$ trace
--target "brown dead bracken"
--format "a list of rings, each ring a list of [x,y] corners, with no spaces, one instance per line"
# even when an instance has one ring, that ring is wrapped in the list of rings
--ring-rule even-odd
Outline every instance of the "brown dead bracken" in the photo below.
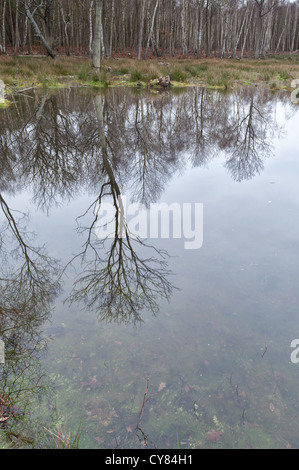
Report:
[[[212,430],[206,433],[206,439],[210,442],[216,442],[220,440],[222,435],[223,435],[223,432],[219,431],[215,431],[213,428]]]

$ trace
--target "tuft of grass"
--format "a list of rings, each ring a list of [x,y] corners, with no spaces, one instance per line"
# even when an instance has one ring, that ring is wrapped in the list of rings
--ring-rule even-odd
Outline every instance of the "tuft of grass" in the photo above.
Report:
[[[91,76],[91,80],[90,82],[92,86],[96,88],[101,87],[107,88],[108,87],[110,82],[109,81],[107,73],[105,70],[101,70],[99,73],[93,72]]]
[[[131,73],[131,81],[135,82],[139,81],[143,81],[144,77],[141,70],[137,68],[135,68]]]
[[[190,65],[186,65],[185,67],[185,71],[191,75],[192,77],[196,77],[198,74],[197,68],[194,66]]]
[[[66,426],[62,421],[60,417],[57,422],[55,429],[51,429],[44,427],[44,428],[48,435],[48,445],[45,447],[52,449],[79,449],[79,442],[81,434],[81,424],[76,433],[72,434],[66,427]]]
[[[187,79],[187,73],[181,68],[177,66],[176,66],[171,70],[170,74],[171,80],[178,82],[185,82]]]
[[[89,71],[88,69],[83,69],[81,70],[80,70],[78,74],[78,78],[79,80],[84,82],[88,81]]]
[[[112,75],[115,76],[124,75],[128,75],[130,73],[130,69],[127,67],[122,67],[114,69],[111,72]]]

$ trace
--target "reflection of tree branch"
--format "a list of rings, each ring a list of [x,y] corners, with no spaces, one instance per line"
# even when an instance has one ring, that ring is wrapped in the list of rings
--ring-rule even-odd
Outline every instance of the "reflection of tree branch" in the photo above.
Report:
[[[119,321],[131,321],[135,323],[141,321],[141,311],[145,308],[154,312],[158,311],[157,296],[168,299],[171,294],[173,287],[166,277],[169,273],[166,262],[166,252],[155,249],[139,239],[131,237],[124,219],[124,208],[122,204],[120,189],[116,181],[113,169],[109,161],[103,119],[102,97],[98,95],[95,99],[99,130],[99,138],[102,156],[103,168],[107,181],[102,185],[99,197],[89,209],[93,208],[94,219],[87,230],[88,235],[82,252],[73,259],[81,257],[84,272],[75,283],[75,288],[69,299],[71,302],[84,300],[88,307],[97,311],[101,319]],[[104,196],[108,196],[112,198],[115,211],[113,219],[115,223],[113,239],[108,241],[108,237],[100,239],[93,235],[93,230],[97,223],[99,213]],[[143,258],[138,253],[139,248],[146,251],[152,248],[160,257],[154,257]],[[90,250],[92,258],[88,259]]]
[[[231,128],[231,144],[232,152],[231,156],[227,161],[225,165],[229,170],[236,181],[240,181],[251,178],[262,171],[264,167],[264,158],[271,156],[271,145],[268,139],[266,130],[269,125],[268,121],[270,113],[262,111],[262,103],[258,103],[258,95],[252,93],[248,109],[243,118],[239,116],[235,121],[235,126]]]
[[[28,407],[32,405],[35,397],[45,390],[45,379],[40,364],[40,356],[46,346],[46,342],[42,335],[42,327],[45,321],[49,317],[51,304],[58,291],[58,284],[53,276],[57,274],[54,262],[40,248],[30,245],[22,227],[19,222],[14,216],[15,211],[11,210],[0,193],[0,206],[6,219],[1,231],[0,258],[0,300],[0,337],[5,343],[5,364],[0,370],[0,397],[5,397],[5,418],[6,433],[9,438],[12,425],[14,432],[14,438],[22,443],[28,434],[27,424],[24,436],[19,426],[28,411]]]
[[[41,248],[37,248],[29,245],[25,240],[19,229],[11,210],[1,194],[0,195],[0,205],[8,224],[10,231],[17,243],[17,247],[21,252],[21,254],[17,254],[17,260],[21,262],[18,273],[19,273],[18,277],[15,277],[17,283],[24,285],[28,284],[27,286],[30,292],[35,292],[39,289],[43,289],[47,284],[48,288],[52,284],[50,280],[50,273],[49,269],[54,271],[53,265],[54,267],[53,261],[45,254]],[[0,281],[8,280],[0,277]],[[3,241],[3,235],[2,237],[2,243]]]

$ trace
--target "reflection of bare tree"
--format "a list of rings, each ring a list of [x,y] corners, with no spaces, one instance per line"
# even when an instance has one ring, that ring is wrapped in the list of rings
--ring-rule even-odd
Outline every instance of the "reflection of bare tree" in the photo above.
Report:
[[[22,185],[32,187],[35,201],[47,209],[62,199],[74,197],[84,189],[98,195],[97,199],[85,216],[90,217],[92,210],[94,219],[87,226],[88,238],[81,256],[85,271],[85,277],[80,279],[88,289],[79,288],[80,282],[76,283],[76,294],[71,298],[84,300],[92,307],[103,308],[102,312],[118,312],[131,311],[137,319],[142,305],[155,310],[154,292],[167,297],[171,290],[164,277],[167,272],[165,253],[156,253],[144,260],[139,253],[149,250],[143,243],[132,238],[125,226],[123,237],[116,236],[114,242],[95,239],[92,236],[102,202],[108,197],[112,198],[115,210],[115,220],[119,220],[122,209],[119,200],[120,192],[129,193],[131,200],[147,204],[157,201],[170,178],[188,165],[202,166],[222,152],[226,155],[226,167],[236,181],[251,178],[263,169],[263,161],[270,153],[270,138],[276,126],[272,95],[257,88],[253,91],[236,91],[226,94],[200,89],[194,89],[176,96],[171,94],[153,95],[136,95],[117,89],[96,96],[81,90],[64,90],[58,93],[34,94],[34,100],[25,99],[25,105],[17,107],[17,113],[6,109],[0,130],[3,172],[0,176],[0,187],[12,189]],[[25,263],[20,274],[34,273],[36,265],[31,266]],[[40,251],[34,255],[41,261]],[[38,277],[40,282],[42,278],[36,274],[33,284]],[[22,255],[26,258],[26,246]],[[8,210],[2,202],[3,211]],[[100,285],[102,295],[98,295]]]
[[[65,115],[58,104],[58,97],[52,94],[50,95],[45,94],[42,98],[38,108],[36,112],[33,126],[29,126],[23,132],[19,142],[26,151],[26,158],[22,160],[22,176],[28,180],[29,184],[34,182],[34,186],[39,188],[34,197],[41,206],[47,208],[55,202],[60,197],[71,197],[72,193],[80,182],[79,176],[82,171],[82,163],[81,156],[78,150],[77,140],[78,132],[75,119],[71,114]]]
[[[263,170],[264,164],[263,165],[264,158],[270,155],[270,143],[266,139],[265,130],[264,128],[267,123],[266,119],[262,114],[260,110],[255,103],[253,94],[250,100],[249,106],[231,129],[231,143],[232,153],[225,165],[229,170],[235,180],[240,181],[244,179],[251,179],[254,175],[258,174]]]
[[[16,218],[16,212],[11,210],[4,198],[0,193],[0,205],[5,221],[1,227],[0,238],[0,337],[5,343],[5,364],[0,370],[0,391],[2,420],[0,426],[5,429],[6,434],[15,445],[32,445],[32,436],[29,437],[27,423],[23,421],[29,407],[33,404],[34,398],[38,396],[44,391],[45,383],[39,360],[40,356],[45,347],[45,343],[42,337],[42,326],[50,314],[51,304],[58,290],[58,284],[53,277],[57,275],[57,264],[47,256],[44,249],[32,245],[24,228],[21,221]]]
[[[54,272],[57,272],[57,264],[56,260],[51,260],[46,254],[42,247],[34,247],[25,241],[25,234],[22,234],[17,223],[12,211],[0,193],[0,206],[6,219],[6,222],[0,233],[1,251],[0,255],[2,258],[2,270],[8,271],[6,276],[0,278],[0,282],[5,282],[7,286],[17,282],[19,288],[26,289],[28,293],[27,299],[31,293],[32,302],[36,300],[37,292],[50,292],[50,286],[55,287],[50,280]],[[12,269],[13,275],[10,280],[8,269]],[[16,245],[14,249],[11,248]]]
[[[89,308],[96,310],[101,320],[137,323],[141,321],[141,314],[143,309],[148,309],[155,313],[158,308],[157,297],[169,299],[173,287],[167,279],[169,273],[166,262],[167,252],[152,248],[157,256],[144,256],[144,251],[139,254],[141,247],[146,252],[151,249],[146,243],[131,236],[124,220],[124,210],[121,199],[121,193],[112,167],[109,161],[108,149],[104,126],[102,100],[101,95],[96,95],[95,102],[99,133],[99,143],[101,151],[103,172],[106,180],[102,185],[100,193],[97,199],[87,211],[93,210],[93,220],[87,229],[88,235],[82,252],[76,258],[80,257],[83,270],[75,284],[75,288],[70,298],[71,302],[83,300]],[[115,210],[114,219],[115,223],[113,239],[100,239],[93,233],[99,219],[98,214],[103,201],[106,196],[111,196]]]
[[[238,97],[236,94],[237,115],[239,119],[235,119],[234,125],[230,127],[229,139],[230,143],[228,147],[230,149],[231,155],[225,164],[232,176],[237,182],[246,179],[250,179],[263,170],[264,166],[264,159],[272,155],[272,149],[271,142],[268,136],[269,127],[273,133],[273,127],[269,121],[270,109],[263,101],[257,91],[252,92],[247,106],[238,101]]]
[[[189,163],[195,166],[204,165],[222,151],[227,155],[227,167],[235,180],[249,179],[262,169],[264,160],[270,153],[270,141],[275,125],[275,97],[257,87],[252,91],[237,91],[225,94],[202,89],[194,89],[179,95],[134,95],[115,88],[107,92],[103,104],[103,118],[111,166],[116,174],[119,186],[129,188],[132,200],[147,204],[158,200],[168,181]],[[49,92],[41,96],[37,94],[31,101],[24,96],[27,104],[13,112],[13,108],[0,115],[0,140],[1,162],[0,187],[7,189],[20,185],[33,187],[35,201],[40,205],[48,209],[63,198],[71,198],[84,187],[96,192],[102,178],[101,169],[102,164],[97,155],[98,137],[97,113],[91,95],[81,90],[62,90],[59,94]]]

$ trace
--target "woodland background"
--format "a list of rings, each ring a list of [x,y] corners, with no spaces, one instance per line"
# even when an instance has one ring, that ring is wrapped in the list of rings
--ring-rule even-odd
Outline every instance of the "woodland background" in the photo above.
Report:
[[[45,50],[35,26],[39,29],[54,55],[60,54],[92,56],[95,26],[96,3],[101,4],[102,13],[101,46],[102,59],[116,57],[133,57],[141,60],[146,58],[167,56],[180,57],[194,56],[199,58],[212,56],[224,58],[261,57],[274,54],[299,52],[299,30],[298,26],[299,8],[299,1],[291,2],[283,0],[53,0],[0,0],[0,54],[43,54]]]

